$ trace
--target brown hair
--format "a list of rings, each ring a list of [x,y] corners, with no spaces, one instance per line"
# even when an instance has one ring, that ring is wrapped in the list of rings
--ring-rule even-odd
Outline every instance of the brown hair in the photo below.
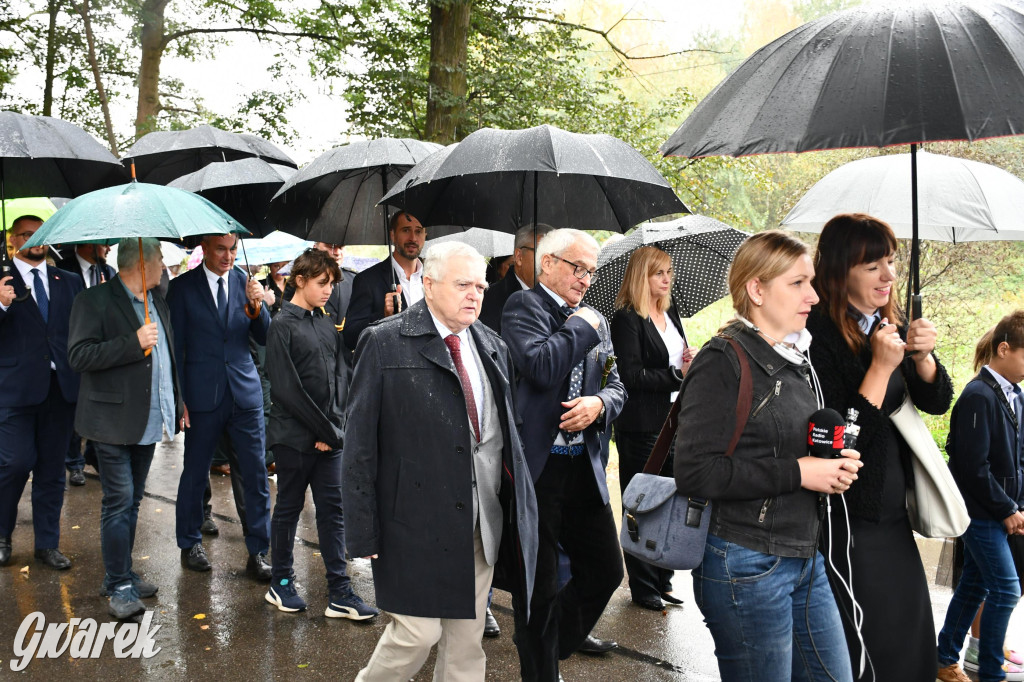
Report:
[[[749,318],[753,306],[745,285],[753,278],[765,283],[785,273],[801,256],[809,255],[810,249],[804,242],[781,230],[768,230],[749,237],[737,250],[729,270],[728,283],[733,307],[739,315]]]
[[[898,245],[893,231],[887,223],[865,214],[839,214],[827,222],[822,230],[814,257],[815,276],[814,285],[820,299],[819,306],[838,328],[849,348],[856,353],[864,347],[867,337],[858,325],[858,317],[850,312],[848,278],[850,269],[858,265],[875,261],[895,253]],[[880,315],[891,323],[902,324],[904,320],[893,291],[886,305],[880,309]]]
[[[306,282],[313,280],[326,273],[330,278],[332,282],[338,282],[341,278],[341,271],[336,261],[328,252],[319,250],[315,248],[308,248],[295,259],[292,265],[287,283],[297,289],[296,277],[302,276]]]
[[[1004,342],[1008,344],[1011,350],[1015,350],[1024,347],[1024,310],[1017,310],[1001,319],[996,325],[985,333],[976,345],[974,360],[974,370],[979,371],[983,365],[989,364],[996,355],[1000,344]]]
[[[662,268],[671,267],[671,259],[666,252],[651,246],[644,246],[637,249],[630,255],[623,281],[615,301],[615,309],[630,307],[643,319],[650,317],[650,287],[648,278]],[[671,290],[658,301],[658,309],[665,312],[671,304]]]

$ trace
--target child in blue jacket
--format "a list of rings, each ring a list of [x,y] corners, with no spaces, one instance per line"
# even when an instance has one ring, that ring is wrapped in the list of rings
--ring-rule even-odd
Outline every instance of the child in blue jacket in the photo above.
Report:
[[[938,639],[939,679],[945,682],[969,682],[958,663],[968,629],[983,601],[977,671],[982,682],[1023,679],[1019,668],[1004,660],[1003,644],[1010,616],[1020,597],[1020,585],[1007,539],[1011,534],[1024,534],[1024,476],[1022,472],[1022,421],[1024,417],[1024,401],[1019,383],[1024,380],[1024,309],[1005,317],[978,342],[975,355],[976,377],[968,383],[953,409],[946,448],[951,471],[966,502],[971,521],[963,537],[965,552],[963,573],[952,598]]]

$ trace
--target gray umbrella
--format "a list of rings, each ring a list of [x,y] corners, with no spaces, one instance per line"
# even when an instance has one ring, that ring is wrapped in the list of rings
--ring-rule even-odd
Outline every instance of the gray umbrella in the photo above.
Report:
[[[287,179],[296,173],[295,168],[270,163],[254,157],[232,161],[211,163],[199,170],[171,181],[168,186],[200,194],[225,211],[257,237],[265,237],[276,229],[265,219],[270,200]]]
[[[381,198],[409,169],[443,147],[437,144],[410,139],[383,138],[356,142],[329,150],[304,167],[285,183],[272,199],[268,219],[279,229],[308,240],[349,245],[382,244],[387,241],[387,214],[384,207],[377,205]]]
[[[159,184],[166,184],[179,177],[199,170],[210,163],[232,161],[245,158],[256,157],[268,162],[295,168],[296,164],[290,157],[270,142],[249,133],[232,133],[206,124],[189,130],[152,132],[142,137],[123,154],[123,161],[127,168],[134,162],[136,177],[141,181]]]
[[[598,277],[586,293],[584,301],[609,318],[615,313],[614,303],[625,276],[627,264],[633,251],[642,246],[654,246],[668,253],[671,259],[674,276],[672,298],[681,317],[690,317],[728,293],[727,280],[728,270],[736,250],[749,235],[714,219],[699,215],[690,215],[669,222],[644,224],[626,237],[603,248],[598,259]]]
[[[455,241],[470,245],[486,258],[492,258],[496,256],[507,256],[513,254],[515,236],[509,233],[479,228],[471,228],[464,231],[457,231],[451,234],[431,239],[425,242],[424,253],[434,244]],[[430,228],[427,233],[433,233],[436,228]]]
[[[513,233],[521,226],[537,222],[561,227],[622,232],[642,221],[667,214],[688,212],[665,179],[644,156],[624,142],[608,135],[587,135],[568,132],[549,125],[510,131],[485,128],[470,134],[456,146],[447,148],[416,164],[381,201],[413,213],[425,225],[479,226]]]

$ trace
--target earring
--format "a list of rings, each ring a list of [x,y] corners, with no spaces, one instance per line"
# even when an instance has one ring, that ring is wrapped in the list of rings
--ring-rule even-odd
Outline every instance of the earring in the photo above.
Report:
[[[763,302],[761,301],[754,301],[754,304],[759,307],[763,305]]]

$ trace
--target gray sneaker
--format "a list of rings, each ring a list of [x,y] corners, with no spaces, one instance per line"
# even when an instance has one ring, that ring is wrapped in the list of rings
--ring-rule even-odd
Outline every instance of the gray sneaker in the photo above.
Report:
[[[154,597],[158,591],[157,586],[143,579],[135,572],[131,570],[131,582],[140,598],[144,599]],[[113,593],[110,587],[109,576],[105,576],[99,594],[100,596],[107,597],[112,596]]]
[[[115,588],[109,602],[108,609],[111,616],[120,620],[126,620],[145,612],[145,607],[139,599],[138,594],[130,581],[120,585]]]

